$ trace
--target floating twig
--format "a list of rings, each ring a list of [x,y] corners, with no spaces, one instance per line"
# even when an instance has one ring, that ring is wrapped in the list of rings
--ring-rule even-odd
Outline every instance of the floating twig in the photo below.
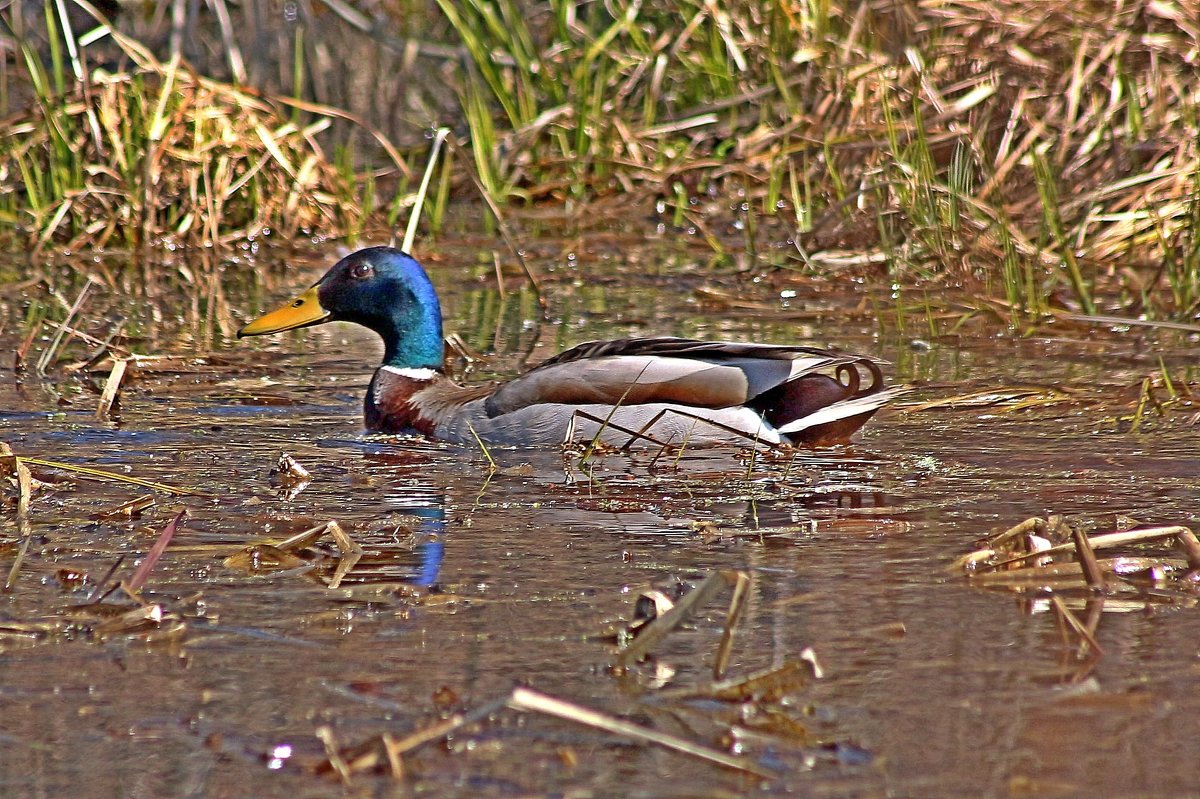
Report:
[[[672,735],[647,728],[601,712],[546,695],[525,687],[516,687],[507,702],[510,708],[521,711],[542,713],[619,735],[651,743],[726,767],[765,778],[775,777],[775,773],[745,759]]]
[[[1189,528],[1176,525],[1148,528],[1089,536],[1089,543],[1094,550],[1105,549],[1166,538],[1174,538],[1187,555],[1189,564],[1193,569],[1200,569],[1200,542]],[[979,566],[981,570],[998,571],[1033,558],[1053,555],[1075,550],[1075,543],[1065,543],[1041,550],[1017,555],[1005,560]],[[1191,544],[1191,540],[1196,542],[1195,548]]]
[[[28,525],[28,520],[23,517],[19,520],[19,525],[22,529],[21,540],[17,553],[11,566],[3,588],[4,592],[10,592],[15,586],[20,573],[20,569],[27,554],[30,543],[32,537]]]
[[[194,489],[172,486],[143,479],[78,465],[18,455],[18,459],[24,463],[76,473],[97,480],[132,484],[175,495],[185,495],[205,497],[213,497],[214,495]]]
[[[244,570],[252,574],[293,570],[311,570],[312,566],[294,553],[312,545],[326,536],[330,537],[340,553],[335,569],[327,584],[330,589],[338,589],[346,576],[358,563],[365,553],[364,549],[350,537],[336,521],[331,520],[298,533],[276,543],[260,543],[238,549],[223,559],[223,566]]]
[[[274,544],[277,549],[287,552],[294,552],[309,546],[328,534],[336,535],[335,530],[341,530],[340,525],[335,521],[331,520],[322,524],[314,526]]]
[[[1200,541],[1191,529],[1178,525],[1150,527],[1093,535],[1066,523],[1062,516],[1052,515],[1044,519],[1029,519],[987,540],[981,548],[959,559],[954,566],[979,586],[1038,593],[1086,591],[1091,597],[1136,594],[1143,606],[1149,603],[1195,604],[1194,584],[1184,576],[1200,572]],[[1145,545],[1157,542],[1173,544],[1186,558],[1170,557],[1163,553],[1145,553]],[[1099,558],[1096,553],[1114,548],[1133,549],[1113,557]],[[1121,607],[1120,603],[1108,603],[1110,609]],[[1100,651],[1091,642],[1087,642],[1093,651]]]
[[[732,702],[755,701],[777,701],[785,695],[806,685],[810,679],[820,679],[823,674],[811,648],[806,648],[799,658],[785,661],[782,665],[727,680],[720,680],[698,686],[662,691],[655,695],[660,699],[702,697]]]
[[[116,398],[126,371],[127,363],[126,359],[116,358],[102,392],[95,415],[97,419],[106,419]]]
[[[315,729],[315,735],[323,744],[328,762],[344,783],[349,784],[351,780],[351,773],[348,765],[342,756],[337,745],[332,728],[324,725]]]
[[[329,531],[336,545],[341,553],[337,566],[327,586],[331,589],[335,589],[339,587],[346,576],[364,555],[364,550],[343,529],[337,522],[331,521],[328,526]]]
[[[94,589],[88,598],[88,604],[94,604],[100,602],[109,593],[117,587],[106,591],[105,587],[126,558],[127,554],[121,553],[105,574],[96,584]]]
[[[110,510],[99,512],[91,517],[97,519],[109,519],[123,517],[130,519],[138,517],[143,512],[156,504],[156,498],[152,494],[138,497]]]
[[[627,646],[617,653],[617,665],[624,666],[639,659],[647,653],[672,631],[680,625],[700,607],[708,603],[722,589],[737,582],[738,571],[719,571],[712,573],[681,599],[666,613],[658,617],[644,628],[642,632]]]
[[[17,513],[20,518],[27,515],[31,501],[32,489],[32,477],[29,470],[6,442],[0,442],[0,463],[3,469],[16,478],[18,492]]]
[[[982,572],[968,576],[971,582],[986,587],[1010,587],[1018,589],[1042,590],[1060,588],[1084,587],[1079,564],[1073,560],[1068,562],[1059,562],[1004,571]],[[1097,565],[1104,574],[1128,573],[1148,570],[1157,567],[1183,571],[1188,568],[1185,560],[1159,557],[1138,557],[1122,556],[1097,560]]]
[[[1085,532],[1078,528],[1073,528],[1071,533],[1075,551],[1088,586],[1093,590],[1098,592],[1104,590],[1105,586],[1104,576],[1098,565],[1094,551]]]
[[[724,677],[729,658],[731,653],[735,630],[749,602],[752,579],[749,573],[742,571],[738,571],[722,635],[714,661],[713,670],[713,678],[718,681]]]
[[[186,510],[180,510],[172,520],[164,528],[128,583],[129,592],[135,594],[139,592],[176,532],[179,524],[186,514]]]
[[[405,770],[403,762],[403,757],[397,746],[397,741],[387,732],[381,734],[380,738],[387,758],[392,778],[398,781],[403,779],[405,775]]]

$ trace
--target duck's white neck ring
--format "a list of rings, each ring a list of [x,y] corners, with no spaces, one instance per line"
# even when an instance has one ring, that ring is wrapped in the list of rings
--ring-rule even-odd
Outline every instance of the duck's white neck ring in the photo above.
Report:
[[[438,372],[430,368],[411,368],[399,367],[388,365],[384,365],[379,368],[399,376],[415,380],[431,380],[438,376]]]

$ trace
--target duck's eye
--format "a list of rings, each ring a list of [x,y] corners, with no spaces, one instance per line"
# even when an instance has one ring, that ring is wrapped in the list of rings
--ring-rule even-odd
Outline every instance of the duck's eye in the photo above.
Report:
[[[352,277],[359,279],[364,279],[372,277],[374,273],[373,265],[364,262],[360,262],[353,265],[350,270]]]

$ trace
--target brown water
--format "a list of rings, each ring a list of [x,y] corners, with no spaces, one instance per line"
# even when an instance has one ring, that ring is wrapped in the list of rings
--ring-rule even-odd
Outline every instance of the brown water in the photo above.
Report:
[[[1195,379],[1196,341],[1185,336],[1057,325],[1025,338],[999,334],[994,321],[968,323],[952,335],[931,337],[926,316],[898,318],[887,300],[857,287],[776,275],[750,284],[684,269],[688,254],[593,245],[576,260],[550,246],[535,262],[547,277],[553,323],[536,324],[531,297],[515,289],[502,301],[489,275],[490,259],[449,247],[427,261],[447,300],[447,326],[479,351],[498,352],[485,371],[503,373],[587,338],[652,333],[832,344],[882,356],[928,400],[1003,385],[1035,383],[1075,390],[1084,401],[1023,411],[975,408],[880,415],[853,448],[754,465],[731,453],[687,453],[675,463],[611,456],[586,469],[565,469],[560,453],[502,452],[493,474],[478,451],[362,434],[359,402],[379,349],[367,332],[335,325],[237,345],[129,384],[116,423],[94,420],[95,397],[71,379],[16,381],[7,357],[0,378],[0,437],[22,455],[67,461],[215,493],[214,498],[166,497],[134,521],[94,518],[148,490],[72,478],[38,494],[27,522],[31,541],[14,590],[0,597],[5,625],[59,617],[93,590],[64,586],[63,569],[101,579],[120,554],[125,579],[178,508],[189,514],[146,585],[145,596],[182,615],[186,630],[165,642],[76,630],[41,640],[7,635],[0,653],[0,794],[6,797],[531,796],[1195,796],[1200,719],[1200,613],[1182,601],[1105,614],[1098,628],[1099,660],[1078,662],[1044,604],[973,588],[946,568],[981,536],[1043,512],[1069,513],[1107,527],[1119,513],[1147,522],[1196,524],[1200,460],[1187,411],[1148,417],[1137,433],[1121,420],[1142,381],[1165,365],[1175,380]],[[749,569],[754,585],[729,672],[734,676],[778,664],[812,646],[827,675],[754,714],[737,706],[664,694],[707,680],[722,624],[724,596],[624,676],[610,671],[614,647],[598,635],[631,614],[640,590],[701,577],[712,569]],[[779,776],[764,782],[672,752],[537,715],[503,711],[405,759],[406,779],[362,772],[348,786],[312,770],[325,753],[314,731],[328,725],[340,746],[428,727],[447,705],[470,709],[502,696],[517,683],[699,742],[734,750]],[[299,570],[254,575],[222,563],[246,544],[276,540],[332,518],[371,554],[333,591]],[[313,474],[308,488],[289,500],[267,477],[279,452],[289,452]],[[0,516],[1,572],[7,575],[21,530],[10,507]],[[21,297],[6,296],[5,351],[18,340]],[[278,299],[312,278],[298,271],[279,283]],[[187,350],[164,334],[139,351]]]

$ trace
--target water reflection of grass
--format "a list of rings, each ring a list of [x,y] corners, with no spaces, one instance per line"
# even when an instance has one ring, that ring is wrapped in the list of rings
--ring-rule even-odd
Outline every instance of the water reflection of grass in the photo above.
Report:
[[[1196,131],[1194,0],[1122,8],[1024,0],[913,4],[686,0],[669,5],[622,0],[607,3],[440,0],[389,5],[374,22],[349,4],[332,4],[319,15],[305,6],[272,51],[258,81],[278,99],[196,76],[180,61],[155,62],[144,47],[106,30],[137,68],[107,77],[92,69],[97,33],[72,36],[49,4],[42,47],[19,35],[18,80],[29,83],[32,103],[8,119],[0,161],[13,188],[0,194],[0,220],[17,224],[35,245],[129,246],[162,240],[227,242],[268,227],[289,236],[302,229],[354,236],[374,214],[393,224],[406,203],[408,172],[395,149],[375,163],[361,149],[327,158],[316,137],[340,115],[318,112],[310,97],[369,119],[381,118],[379,91],[331,90],[313,54],[348,72],[389,48],[419,66],[396,74],[395,116],[448,125],[469,136],[437,181],[437,205],[477,184],[493,201],[609,208],[596,202],[623,197],[620,214],[651,208],[663,225],[695,231],[726,264],[739,256],[812,272],[830,269],[825,253],[847,249],[860,255],[856,269],[908,280],[961,282],[1005,302],[1015,317],[1065,305],[1089,315],[1115,309],[1192,316],[1200,309],[1200,151]],[[248,36],[235,17],[265,10],[254,2],[215,32],[211,66],[247,81]],[[404,145],[411,154],[425,146],[416,134]],[[4,92],[5,104],[22,95],[19,86]]]

